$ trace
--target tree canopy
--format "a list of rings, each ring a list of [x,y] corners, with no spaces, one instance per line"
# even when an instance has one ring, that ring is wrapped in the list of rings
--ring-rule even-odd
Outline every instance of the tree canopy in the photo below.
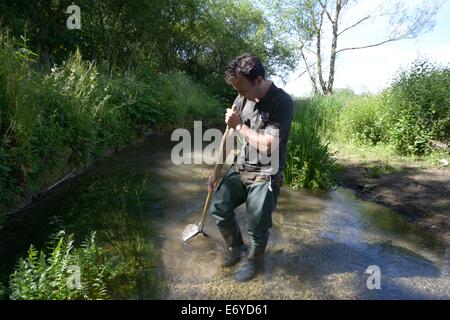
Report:
[[[251,52],[259,56],[267,65],[270,73],[293,69],[289,50],[278,43],[273,42],[272,31],[266,17],[261,9],[254,6],[251,1],[217,0],[154,0],[150,1],[140,0],[133,1],[111,0],[78,0],[75,4],[80,7],[81,17],[81,30],[70,30],[65,26],[68,15],[65,9],[74,2],[65,0],[40,0],[33,2],[22,0],[1,0],[0,5],[0,20],[3,27],[7,27],[15,37],[27,37],[29,48],[39,54],[39,68],[44,69],[51,68],[53,64],[59,64],[78,48],[84,57],[101,65],[111,74],[115,72],[125,72],[150,66],[161,72],[169,72],[175,70],[185,71],[195,79],[207,85],[215,94],[226,95],[229,90],[223,80],[223,71],[228,61],[243,52]]]

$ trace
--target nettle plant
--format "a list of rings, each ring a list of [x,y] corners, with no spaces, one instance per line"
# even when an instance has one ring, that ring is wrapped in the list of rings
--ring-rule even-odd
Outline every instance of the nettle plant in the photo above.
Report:
[[[95,240],[95,232],[91,233],[79,248],[74,247],[73,235],[66,235],[63,231],[58,233],[52,243],[51,252],[48,257],[43,251],[38,251],[33,245],[29,248],[27,257],[19,260],[16,270],[10,277],[10,300],[31,300],[35,299],[42,300],[67,300],[104,299],[108,298],[105,286],[105,263],[102,258],[101,249],[97,247]]]

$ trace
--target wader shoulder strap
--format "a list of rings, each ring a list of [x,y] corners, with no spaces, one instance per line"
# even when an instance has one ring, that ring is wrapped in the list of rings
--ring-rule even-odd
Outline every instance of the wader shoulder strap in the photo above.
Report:
[[[243,109],[244,110],[247,100],[248,99],[244,98],[242,103],[241,110],[239,110],[239,113],[242,113]]]

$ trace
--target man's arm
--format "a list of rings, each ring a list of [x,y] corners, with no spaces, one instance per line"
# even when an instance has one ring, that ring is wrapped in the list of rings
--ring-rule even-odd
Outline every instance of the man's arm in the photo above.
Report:
[[[269,156],[272,150],[275,150],[278,146],[278,140],[275,136],[267,134],[255,132],[250,128],[243,123],[239,132],[244,139],[253,147]]]
[[[242,137],[253,147],[269,156],[272,150],[274,150],[278,147],[279,139],[274,136],[269,134],[261,133],[256,132],[243,123],[237,111],[235,111],[232,109],[227,109],[225,120],[228,125],[232,128],[235,129],[240,127],[239,132]]]

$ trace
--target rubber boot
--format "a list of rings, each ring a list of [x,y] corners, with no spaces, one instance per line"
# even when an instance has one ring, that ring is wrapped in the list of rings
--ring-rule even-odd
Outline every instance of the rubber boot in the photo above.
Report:
[[[246,248],[243,241],[240,229],[236,221],[234,221],[231,225],[226,227],[222,226],[218,228],[224,239],[227,246],[227,250],[226,250],[222,260],[222,267],[229,267],[233,266],[239,262],[243,253],[245,252]]]
[[[235,272],[234,276],[236,281],[241,282],[245,282],[250,280],[256,276],[259,273],[264,271],[264,255],[268,240],[268,232],[264,234],[259,236],[253,236],[250,234],[251,243],[252,243],[250,251],[248,257],[239,267]]]

